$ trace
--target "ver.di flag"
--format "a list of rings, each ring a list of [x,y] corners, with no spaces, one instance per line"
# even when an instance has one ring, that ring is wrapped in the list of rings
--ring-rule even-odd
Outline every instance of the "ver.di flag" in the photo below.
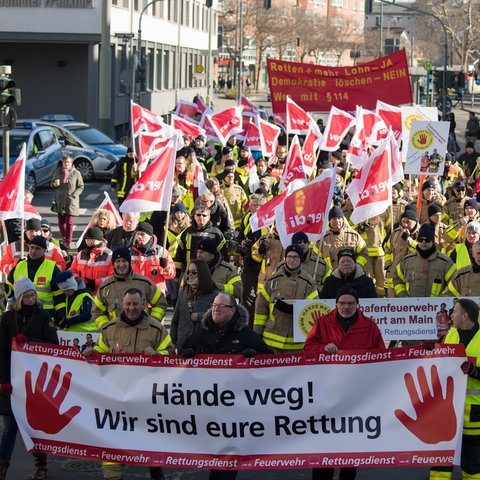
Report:
[[[320,148],[324,151],[335,151],[339,148],[341,141],[345,136],[350,128],[355,125],[356,119],[351,115],[349,113],[332,106],[330,112],[324,132],[322,144]]]
[[[318,126],[315,122],[311,122],[310,126],[305,139],[302,149],[303,165],[305,174],[308,179],[313,172],[315,167],[316,161],[316,153],[322,142],[323,136]]]
[[[286,104],[286,130],[288,134],[292,134],[305,135],[308,133],[310,125],[313,121],[306,111],[299,106],[289,97],[287,97]]]
[[[130,192],[120,208],[121,212],[169,211],[171,200],[172,189],[174,178],[174,171],[176,155],[176,135],[170,139],[169,143],[160,152],[158,157],[147,168],[144,173],[132,188]]]
[[[3,220],[17,218],[24,218],[25,189],[25,173],[26,151],[26,144],[24,143],[18,157],[0,183],[0,220]]]
[[[164,124],[162,118],[162,117],[139,105],[131,101],[131,116],[133,137],[137,137],[142,131],[147,132],[154,132],[162,129]]]
[[[234,134],[240,133],[243,131],[242,122],[242,107],[237,106],[228,108],[218,113],[208,114],[206,116],[209,120],[211,125],[215,131],[216,135],[224,146],[226,144],[229,137]]]
[[[295,136],[290,146],[282,176],[279,182],[279,190],[282,191],[286,189],[294,180],[306,180],[303,165],[302,153],[299,141],[297,136]]]
[[[253,232],[272,225],[275,223],[275,210],[274,210],[277,206],[282,204],[288,193],[288,190],[287,190],[281,194],[275,196],[270,200],[260,207],[256,212],[252,214],[249,221]]]
[[[384,212],[392,204],[392,184],[391,171],[390,148],[390,141],[384,140],[361,168],[346,190],[354,208],[351,216],[351,220],[354,224],[358,224]]]
[[[309,241],[318,241],[325,232],[328,221],[328,214],[332,200],[336,177],[335,173],[335,169],[328,169],[323,171],[321,175],[305,185],[293,191],[289,191],[282,204],[275,207],[274,215],[280,240],[284,248],[291,244],[291,240],[293,235],[298,232],[303,232],[308,235]]]

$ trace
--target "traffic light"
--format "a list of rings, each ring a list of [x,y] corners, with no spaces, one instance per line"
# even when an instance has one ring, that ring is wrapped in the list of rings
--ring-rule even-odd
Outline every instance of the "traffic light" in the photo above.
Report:
[[[213,0],[206,0],[206,6],[207,8],[211,8],[213,4]]]
[[[0,108],[8,106],[14,103],[16,99],[15,95],[10,92],[10,89],[15,87],[16,84],[14,80],[10,79],[11,78],[0,76]]]
[[[269,9],[271,8],[271,0],[264,0],[264,9],[268,10]]]

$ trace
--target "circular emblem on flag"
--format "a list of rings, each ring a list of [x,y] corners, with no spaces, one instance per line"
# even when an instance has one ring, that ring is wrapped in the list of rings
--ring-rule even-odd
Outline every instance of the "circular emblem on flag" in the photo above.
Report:
[[[412,122],[416,120],[419,121],[426,120],[418,114],[412,114],[405,117],[404,125],[409,131],[411,128]]]
[[[422,129],[415,132],[411,137],[412,145],[418,150],[424,150],[430,148],[434,141],[434,136],[432,132],[426,129]]]
[[[308,305],[302,309],[298,317],[298,325],[302,333],[307,336],[315,323],[316,323],[317,319],[326,314],[330,313],[331,309],[327,304],[321,303],[316,302]]]

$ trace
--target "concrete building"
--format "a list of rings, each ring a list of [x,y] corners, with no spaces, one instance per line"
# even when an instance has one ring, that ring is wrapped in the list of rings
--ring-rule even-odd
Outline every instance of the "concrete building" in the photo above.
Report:
[[[217,47],[217,14],[214,1],[213,8],[207,8],[204,0],[158,0],[144,10],[149,0],[0,0],[0,65],[12,65],[12,75],[22,92],[22,105],[16,108],[19,117],[33,118],[46,113],[70,113],[78,120],[92,124],[118,138],[128,136],[130,98],[159,114],[165,114],[174,109],[178,99],[192,100],[198,92],[205,98],[210,92],[209,78],[213,78],[211,58]],[[139,67],[138,42],[139,29],[141,30],[142,60],[140,64],[145,66],[144,80],[140,81],[135,75]]]

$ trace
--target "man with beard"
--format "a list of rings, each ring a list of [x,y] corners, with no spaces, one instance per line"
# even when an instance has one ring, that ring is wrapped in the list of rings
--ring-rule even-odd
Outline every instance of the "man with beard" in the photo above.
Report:
[[[122,215],[122,225],[112,230],[106,235],[107,245],[112,251],[120,247],[129,247],[134,243],[135,233],[139,219],[139,213],[137,212],[129,213],[125,211]]]
[[[466,229],[466,238],[464,242],[456,245],[454,250],[451,252],[450,257],[455,264],[457,270],[465,266],[470,265],[472,258],[472,248],[475,243],[480,239],[480,223],[476,221],[472,221],[467,224]]]
[[[446,255],[438,251],[434,242],[435,231],[433,226],[429,224],[425,224],[421,226],[418,234],[416,251],[408,255],[399,262],[393,276],[393,281],[396,297],[438,297],[444,290],[455,270],[455,266],[452,260]]]
[[[472,247],[471,264],[463,267],[455,271],[455,272],[452,276],[444,293],[445,296],[452,296],[456,297],[463,296],[480,296],[480,241],[477,240]]]
[[[450,192],[451,196],[443,207],[443,215],[442,220],[449,225],[450,225],[459,220],[463,216],[464,210],[464,203],[471,198],[466,195],[466,187],[463,181],[457,180],[452,186]]]

